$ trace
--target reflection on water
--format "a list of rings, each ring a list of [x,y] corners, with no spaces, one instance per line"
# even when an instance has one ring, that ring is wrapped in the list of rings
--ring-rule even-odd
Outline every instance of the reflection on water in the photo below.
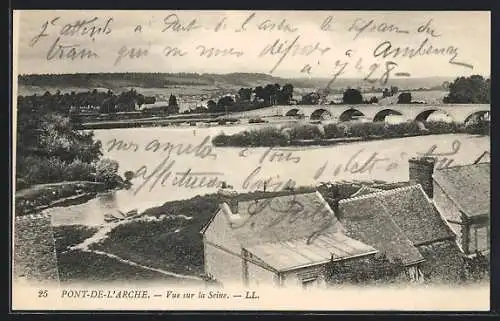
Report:
[[[320,182],[326,181],[379,180],[391,182],[408,180],[408,158],[427,151],[432,145],[437,144],[436,152],[449,152],[454,140],[459,139],[462,147],[453,157],[453,165],[470,164],[485,151],[489,149],[490,142],[489,137],[480,137],[461,134],[451,134],[354,143],[334,146],[308,147],[303,149],[285,148],[293,152],[293,157],[299,157],[301,162],[271,160],[269,156],[262,161],[262,155],[269,149],[263,148],[251,148],[244,152],[245,157],[240,156],[241,148],[213,148],[218,159],[201,159],[192,155],[171,155],[175,162],[175,167],[171,169],[171,175],[165,179],[160,179],[153,189],[143,188],[137,194],[133,193],[144,180],[140,178],[132,179],[132,189],[100,194],[94,199],[86,203],[69,207],[47,209],[52,215],[54,225],[84,224],[89,225],[99,225],[104,223],[104,215],[119,210],[123,213],[136,208],[140,213],[148,208],[160,205],[167,201],[190,198],[199,195],[216,192],[217,187],[205,187],[199,188],[179,187],[174,184],[177,175],[190,169],[194,172],[218,172],[223,174],[219,179],[233,186],[235,190],[242,191],[248,186],[259,186],[259,182],[271,178],[276,181],[285,181],[291,178],[299,185],[316,185]],[[129,170],[135,171],[146,165],[150,174],[166,156],[163,152],[144,151],[144,147],[152,140],[156,139],[164,143],[170,142],[174,144],[183,143],[199,144],[206,136],[213,136],[221,132],[221,127],[210,128],[196,128],[196,136],[192,134],[193,128],[166,128],[144,128],[101,130],[95,131],[96,138],[102,140],[104,148],[107,142],[115,138],[128,142],[134,142],[143,148],[135,152],[115,149],[109,152],[105,149],[104,156],[117,160],[120,165],[120,175]],[[369,171],[354,174],[346,170],[335,173],[337,166],[347,167],[355,154],[359,155],[357,161],[362,165],[373,153],[377,153],[377,158],[386,158],[397,164],[387,171],[388,163],[380,162]],[[245,126],[227,126],[222,129],[228,134],[244,130]],[[315,173],[327,163],[320,178],[314,179]],[[260,166],[259,174],[249,178],[250,173]],[[252,184],[245,184],[250,179]]]

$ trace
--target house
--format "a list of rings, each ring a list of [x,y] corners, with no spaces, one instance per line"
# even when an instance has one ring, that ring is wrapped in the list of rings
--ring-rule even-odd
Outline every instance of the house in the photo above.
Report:
[[[14,234],[13,267],[13,280],[24,280],[33,283],[59,283],[59,276],[54,235],[50,216],[45,214],[35,214],[31,215],[20,216],[15,218]]]
[[[410,159],[410,182],[417,182],[422,184],[426,193],[433,201],[436,207],[449,224],[457,237],[457,242],[461,250],[468,255],[474,255],[477,251],[485,253],[489,251],[490,237],[490,162],[480,162],[488,153],[484,153],[474,164],[459,166],[453,166],[435,169],[436,159],[427,157]]]
[[[412,281],[422,281],[428,278],[433,279],[449,279],[456,280],[461,277],[459,267],[462,262],[459,250],[456,245],[456,236],[425,193],[421,185],[414,184],[408,186],[387,190],[383,190],[363,187],[351,197],[339,201],[338,210],[338,217],[341,223],[345,227],[347,236],[372,246],[385,255],[390,261],[399,261],[405,268],[402,277]],[[434,249],[439,249],[439,256],[435,253]],[[446,266],[445,270],[439,269]]]
[[[167,112],[169,104],[169,102],[167,101],[156,101],[158,102],[150,103],[146,103],[139,107],[138,109],[142,111],[162,112]]]
[[[490,163],[482,163],[462,166],[458,166],[436,170],[433,174],[433,198],[436,206],[447,220],[457,235],[457,239],[461,248],[465,254],[472,255],[478,251],[484,253],[488,252],[490,247]]]
[[[342,226],[336,218],[332,210],[319,192],[314,192],[247,201],[238,201],[235,196],[229,193],[223,193],[224,201],[217,212],[202,230],[204,252],[205,272],[223,283],[244,284],[248,286],[257,285],[296,286],[319,286],[324,283],[323,273],[325,265],[331,261],[358,260],[375,255],[378,251],[373,247],[345,235]]]

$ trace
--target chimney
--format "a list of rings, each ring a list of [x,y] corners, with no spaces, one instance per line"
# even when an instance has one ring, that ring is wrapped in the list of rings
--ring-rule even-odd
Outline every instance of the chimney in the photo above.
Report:
[[[425,192],[429,198],[433,199],[433,179],[432,177],[436,161],[436,159],[432,157],[415,157],[410,159],[409,160],[409,180],[410,184],[420,184]]]
[[[218,192],[219,196],[220,196],[221,202],[226,203],[233,214],[238,214],[238,205],[237,192],[233,191],[229,191],[224,189],[220,189]]]

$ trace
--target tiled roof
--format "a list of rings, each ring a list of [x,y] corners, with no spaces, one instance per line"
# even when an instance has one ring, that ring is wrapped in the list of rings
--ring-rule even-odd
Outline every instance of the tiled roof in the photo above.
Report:
[[[404,263],[421,260],[422,256],[415,247],[416,246],[454,237],[454,234],[419,185],[410,186],[374,193],[339,201],[339,209],[343,224],[354,238],[358,237],[361,241],[373,245],[380,251],[384,251],[388,257],[400,257]]]
[[[246,250],[266,264],[279,271],[286,271],[297,268],[327,263],[332,259],[338,260],[368,255],[376,253],[376,249],[363,243],[348,237],[342,233],[321,234],[308,245],[307,238],[288,241],[266,243],[260,244],[246,248]]]
[[[350,198],[364,195],[371,194],[371,193],[383,191],[382,189],[374,188],[364,185],[359,189],[359,190],[350,196]]]
[[[238,213],[232,213],[228,206],[223,204],[221,208],[227,217],[232,217],[233,223],[231,225],[236,237],[244,247],[271,242],[279,242],[313,237],[321,233],[330,233],[341,231],[342,227],[339,223],[331,209],[319,192],[290,195],[264,199],[241,202],[238,203]]]
[[[382,194],[388,192],[379,192],[363,196],[339,201],[339,215],[341,218],[342,225],[346,228],[348,236],[368,244],[372,246],[392,260],[400,259],[404,265],[411,265],[423,261],[423,257],[417,249],[413,245],[404,232],[396,223],[388,212],[388,209],[379,198]]]
[[[462,210],[467,216],[471,217],[483,214],[490,214],[490,163],[481,163],[479,164],[452,167],[435,171],[433,176],[434,180],[444,191]]]
[[[394,220],[414,245],[424,244],[448,238],[454,237],[454,233],[429,199],[419,184],[399,189],[393,192],[389,191],[381,193],[377,196],[381,202],[385,205]]]

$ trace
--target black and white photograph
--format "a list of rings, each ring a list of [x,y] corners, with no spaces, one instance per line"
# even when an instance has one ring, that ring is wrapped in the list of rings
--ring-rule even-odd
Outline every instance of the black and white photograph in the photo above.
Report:
[[[13,14],[13,116],[12,302],[15,309],[252,310],[490,310],[490,80],[491,25],[489,11],[416,11],[102,10],[15,10]]]

